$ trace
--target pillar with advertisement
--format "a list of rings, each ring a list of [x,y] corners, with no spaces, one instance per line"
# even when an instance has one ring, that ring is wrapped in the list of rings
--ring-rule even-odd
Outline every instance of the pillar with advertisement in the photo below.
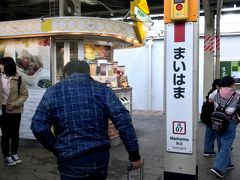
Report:
[[[166,107],[165,111],[166,115],[166,123],[164,161],[164,180],[170,180],[181,179],[196,180],[198,175],[197,156],[196,152],[197,142],[197,136],[198,100],[198,42],[198,11],[199,1],[197,0],[189,1],[191,0],[164,0],[164,7],[165,33],[165,85],[166,83],[165,92],[166,96],[165,103]]]

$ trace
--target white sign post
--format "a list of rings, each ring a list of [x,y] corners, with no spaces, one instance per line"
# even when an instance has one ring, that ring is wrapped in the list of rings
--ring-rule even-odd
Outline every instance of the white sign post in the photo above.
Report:
[[[185,27],[179,27],[181,28],[185,28],[184,34],[178,34],[180,39],[181,40],[176,40],[177,33],[181,33],[182,32],[178,32],[173,28],[178,28],[172,23],[167,25],[167,31],[168,35],[166,41],[167,51],[166,58],[167,60],[166,77],[168,81],[166,89],[167,93],[166,94],[167,98],[166,107],[167,105],[166,112],[167,117],[166,126],[168,130],[166,138],[167,140],[167,151],[171,152],[186,153],[192,153],[192,125],[193,118],[192,120],[193,88],[192,84],[193,82],[193,49],[193,23],[184,23]]]
[[[164,180],[172,180],[181,179],[196,180],[198,172],[197,167],[197,153],[196,149],[197,145],[197,128],[198,108],[197,104],[198,94],[198,44],[198,22],[173,22],[165,25],[165,71],[166,83],[165,91],[166,97],[165,101],[166,113],[166,129],[164,159]]]

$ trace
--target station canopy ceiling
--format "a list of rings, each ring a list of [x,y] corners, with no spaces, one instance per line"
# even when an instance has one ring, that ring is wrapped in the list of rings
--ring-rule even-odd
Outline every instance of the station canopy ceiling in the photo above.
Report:
[[[58,6],[59,0],[0,0],[0,21],[16,20],[25,19],[29,19],[47,17],[59,16],[59,11]],[[74,7],[74,1],[81,1],[81,16],[95,17],[110,18],[123,18],[127,16],[129,11],[130,5],[130,0],[65,0],[65,15],[74,15],[73,9]],[[147,0],[151,15],[152,14],[163,14],[163,4],[164,0]],[[223,8],[240,7],[240,0],[223,0]],[[217,0],[209,0],[210,7],[211,6],[217,7]],[[202,6],[203,1],[208,1],[206,0],[200,0],[201,4],[199,8],[203,10],[203,4]],[[157,16],[154,18],[162,18],[162,16]],[[240,11],[236,11],[234,12],[239,13]]]

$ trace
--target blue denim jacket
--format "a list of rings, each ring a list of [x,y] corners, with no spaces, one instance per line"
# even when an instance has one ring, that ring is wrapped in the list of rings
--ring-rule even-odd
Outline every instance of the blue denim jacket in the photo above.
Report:
[[[129,159],[133,161],[140,159],[139,152],[139,147],[135,131],[128,111],[122,104],[111,88],[108,88],[107,86],[92,79],[89,75],[80,73],[74,73],[73,75],[47,89],[41,100],[35,113],[32,119],[31,129],[36,138],[40,141],[45,148],[53,152],[58,158],[58,160],[62,160],[83,154],[94,148],[105,146],[109,146],[108,125],[108,118],[110,118],[119,132],[121,138],[129,154]],[[52,125],[54,128],[54,135],[51,130],[51,129]]]

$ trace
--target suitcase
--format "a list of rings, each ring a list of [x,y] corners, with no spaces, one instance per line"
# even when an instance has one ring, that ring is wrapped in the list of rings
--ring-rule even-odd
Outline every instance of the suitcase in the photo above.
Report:
[[[127,168],[127,180],[132,180],[131,175],[132,170],[133,172],[132,165],[132,164],[130,163]],[[138,169],[135,171],[139,171],[138,170],[140,171],[140,176],[140,180],[144,180],[144,176],[143,178],[144,172],[144,162],[143,165],[140,169],[140,170]]]

